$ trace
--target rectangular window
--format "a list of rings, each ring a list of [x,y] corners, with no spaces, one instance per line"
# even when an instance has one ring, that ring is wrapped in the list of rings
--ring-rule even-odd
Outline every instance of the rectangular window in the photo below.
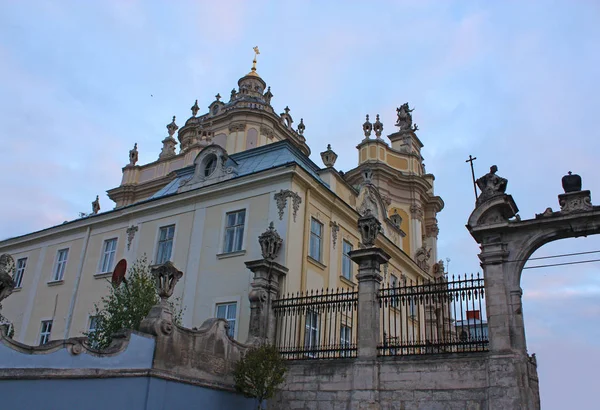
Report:
[[[103,252],[101,257],[100,268],[100,273],[104,273],[112,271],[116,253],[117,242],[117,238],[115,238],[104,241]]]
[[[318,324],[319,317],[318,313],[310,310],[306,313],[305,329],[304,342],[304,346],[305,350],[313,350],[318,347],[319,335],[319,322]],[[307,356],[313,357],[315,356],[315,352],[307,352]]]
[[[324,225],[317,220],[311,217],[311,232],[310,237],[309,256],[314,259],[320,262],[322,261],[322,246],[323,226]]]
[[[223,249],[223,253],[228,253],[242,251],[246,209],[232,212],[227,212],[226,217],[225,236]]]
[[[396,307],[399,305],[399,301],[397,296],[398,294],[398,289],[397,289],[399,285],[398,282],[398,277],[391,273],[390,278],[390,283],[389,285],[392,289],[390,293],[392,297],[391,302],[391,306]]]
[[[345,349],[346,349],[350,348],[352,339],[352,336],[351,327],[345,325],[341,325],[340,332],[340,346]],[[342,356],[348,356],[349,352],[348,351],[344,351],[343,353],[342,351]]]
[[[228,334],[232,339],[235,335],[236,323],[236,318],[237,302],[230,302],[228,303],[216,304],[216,317],[219,318],[224,319],[228,322],[229,326]]]
[[[157,249],[156,264],[162,264],[172,259],[171,257],[175,226],[174,224],[169,226],[163,227],[160,228],[158,245]]]
[[[62,249],[57,252],[57,255],[55,267],[54,266],[52,281],[58,281],[63,280],[65,270],[68,256],[68,249]]]
[[[53,321],[51,320],[46,320],[41,322],[40,341],[39,345],[43,345],[49,342],[52,328]]]
[[[89,319],[88,333],[95,333],[97,329],[99,320],[98,316],[90,316]]]
[[[21,288],[22,286],[22,282],[27,262],[27,258],[22,258],[17,260],[16,268],[15,273],[13,279],[15,284],[15,288]]]
[[[342,273],[343,277],[349,280],[352,280],[352,262],[348,254],[353,250],[352,244],[344,240],[343,243],[342,267]]]

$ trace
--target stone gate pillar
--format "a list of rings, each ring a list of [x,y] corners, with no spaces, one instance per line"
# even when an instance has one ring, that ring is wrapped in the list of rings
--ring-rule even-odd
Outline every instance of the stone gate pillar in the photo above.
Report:
[[[381,229],[381,223],[367,210],[364,216],[358,219],[358,225],[361,236],[362,244],[366,247],[349,253],[350,259],[359,265],[357,277],[358,285],[357,345],[358,357],[363,359],[376,358],[377,354],[377,349],[381,336],[380,310],[377,295],[382,279],[380,272],[380,265],[386,263],[391,257],[381,249],[374,247],[375,240]]]
[[[248,339],[247,344],[266,343],[275,344],[276,334],[276,318],[273,312],[272,304],[279,294],[281,279],[288,273],[288,268],[274,261],[280,251],[283,241],[275,229],[272,221],[269,227],[259,238],[263,259],[245,262],[246,267],[253,272],[254,276],[249,295],[251,310]]]

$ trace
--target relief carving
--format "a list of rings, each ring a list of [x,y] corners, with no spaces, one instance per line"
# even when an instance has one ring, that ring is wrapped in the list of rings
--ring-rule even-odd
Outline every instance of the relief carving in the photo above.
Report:
[[[340,228],[338,223],[333,221],[331,221],[330,224],[332,234],[333,244],[333,249],[337,248],[336,247],[336,244],[338,237],[339,230]]]
[[[292,198],[293,218],[294,222],[296,222],[296,218],[300,205],[302,201],[301,197],[296,193],[290,190],[280,190],[280,192],[274,194],[274,198],[277,204],[279,219],[282,220],[283,218],[284,210],[287,205],[287,199]]]
[[[424,246],[420,247],[415,253],[415,261],[418,266],[423,270],[427,272],[429,272],[430,268],[430,266],[428,262],[431,256],[431,247],[429,250]]]
[[[239,122],[234,122],[229,125],[229,131],[231,132],[244,131],[246,127],[246,124]]]
[[[138,230],[138,226],[135,226],[133,225],[126,229],[127,239],[127,250],[129,251],[133,240],[135,236],[135,234]]]
[[[415,205],[411,205],[410,209],[411,215],[413,219],[417,219],[421,221],[423,220],[424,214],[422,207],[418,204],[413,204]]]

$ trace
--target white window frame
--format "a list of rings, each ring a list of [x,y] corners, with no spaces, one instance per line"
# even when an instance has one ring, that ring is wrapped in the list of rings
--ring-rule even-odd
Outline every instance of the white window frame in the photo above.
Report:
[[[97,330],[97,323],[95,323],[95,325],[96,326],[92,327],[92,323],[93,325],[95,321],[97,321],[98,316],[94,315],[90,315],[89,317],[88,315],[88,328],[87,332],[90,333],[95,333]]]
[[[117,248],[118,246],[118,236],[113,238],[105,239],[102,245],[101,254],[99,262],[98,271],[99,274],[108,273],[112,272],[115,264]],[[107,251],[107,244],[114,241],[114,248]],[[104,270],[105,261],[108,256],[109,259],[108,264]]]
[[[353,251],[353,244],[349,241],[344,239],[342,242],[342,276],[348,280],[352,280],[353,272],[352,260],[350,258],[348,254],[345,250],[346,245],[350,246],[349,252]]]
[[[155,243],[155,250],[154,254],[155,256],[155,260],[154,264],[161,264],[173,260],[173,254],[175,247],[175,240],[177,232],[177,224],[173,223],[169,223],[158,227],[156,240]],[[159,252],[161,252],[161,242],[167,242],[167,240],[161,241],[161,233],[163,229],[167,229],[173,227],[173,235],[171,239],[170,238],[171,243],[171,247],[169,253],[169,258],[163,260],[159,260]]]
[[[225,317],[222,317],[222,319],[226,320],[230,326],[229,329],[229,336],[235,339],[237,335],[237,331],[239,326],[239,319],[238,315],[239,307],[239,301],[231,300],[226,302],[221,302],[215,303],[214,312],[214,317],[218,319],[218,311],[220,306],[226,306]],[[234,310],[235,310],[233,319],[228,318],[228,314],[232,305],[234,305]],[[233,329],[231,326],[231,322],[233,322]]]
[[[43,319],[40,324],[39,343],[40,346],[47,344],[50,340],[53,324],[53,319]],[[49,330],[45,327],[49,322]]]
[[[219,232],[219,236],[217,246],[218,252],[218,256],[232,256],[244,254],[247,248],[246,240],[249,227],[248,223],[250,215],[250,205],[248,201],[242,202],[235,201],[228,206],[221,209],[221,224]],[[242,242],[242,250],[231,254],[226,253],[224,247],[225,241],[226,219],[226,215],[231,212],[241,211],[242,209],[246,211]]]
[[[320,338],[319,319],[320,319],[318,311],[308,310],[305,317],[304,349],[313,349],[319,345]],[[310,357],[315,357],[315,352],[307,352],[306,355]]]
[[[225,212],[224,217],[225,218],[224,225],[223,233],[222,252],[223,254],[239,252],[244,251],[245,241],[245,235],[248,217],[248,213],[247,208],[241,208],[239,209]],[[227,249],[228,230],[233,229],[232,249]],[[236,224],[228,227],[228,216],[235,213],[236,217]],[[244,212],[244,218],[243,223],[239,224],[238,221],[239,216],[237,215],[242,212]],[[236,249],[235,246],[236,243],[240,243],[240,249]],[[241,243],[239,242],[241,238]]]
[[[323,257],[323,244],[324,228],[324,224],[316,218],[311,216],[310,230],[309,239],[309,249],[308,256],[317,261],[322,263]],[[320,235],[317,235],[317,233],[313,232],[313,221],[321,227],[320,231]],[[317,241],[318,247],[318,255],[313,255],[313,240]]]
[[[56,253],[55,261],[53,266],[51,282],[59,282],[64,280],[64,275],[66,270],[66,266],[68,262],[69,252],[70,248],[66,248],[58,249]],[[60,258],[61,252],[66,252],[65,258],[61,262]],[[60,263],[60,268],[58,267]]]
[[[27,265],[28,257],[18,258],[16,263],[15,272],[13,279],[15,284],[15,288],[21,288],[24,275]]]

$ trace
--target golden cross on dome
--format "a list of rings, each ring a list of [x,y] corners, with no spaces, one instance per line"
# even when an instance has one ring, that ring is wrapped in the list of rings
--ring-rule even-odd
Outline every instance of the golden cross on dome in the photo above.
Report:
[[[254,46],[253,49],[255,53],[252,70],[255,71],[256,71],[257,55],[261,54],[260,53],[258,46]]]

